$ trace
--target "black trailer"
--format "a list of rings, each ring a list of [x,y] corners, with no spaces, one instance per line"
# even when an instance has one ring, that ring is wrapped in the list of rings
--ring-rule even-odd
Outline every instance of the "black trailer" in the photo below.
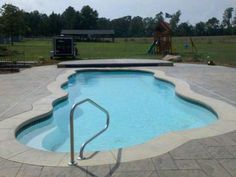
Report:
[[[54,37],[53,40],[53,50],[50,55],[51,59],[54,57],[65,57],[69,56],[70,57],[74,57],[72,58],[76,57],[77,53],[77,47],[76,49],[75,44],[73,38],[74,37],[57,36],[59,37]]]

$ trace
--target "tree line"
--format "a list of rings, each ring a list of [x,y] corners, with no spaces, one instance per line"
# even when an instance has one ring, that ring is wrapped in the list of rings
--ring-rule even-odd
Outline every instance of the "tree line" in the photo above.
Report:
[[[225,10],[221,21],[214,16],[205,22],[200,22],[194,25],[193,25],[188,22],[184,22],[180,23],[181,11],[178,11],[172,14],[165,14],[162,12],[157,13],[154,17],[149,17],[143,18],[139,16],[131,17],[133,16],[126,16],[112,20],[104,17],[99,17],[98,12],[89,6],[85,6],[79,11],[71,7],[66,8],[63,13],[59,14],[53,12],[49,15],[38,12],[39,11],[26,12],[11,4],[6,4],[1,7],[0,14],[0,35],[8,36],[21,35],[28,37],[50,36],[59,35],[62,29],[114,29],[115,31],[116,37],[149,37],[153,35],[154,28],[158,22],[166,20],[170,23],[174,36],[201,36],[212,35],[210,36],[219,35],[231,35],[236,34],[236,12],[234,15],[234,8],[230,7]]]

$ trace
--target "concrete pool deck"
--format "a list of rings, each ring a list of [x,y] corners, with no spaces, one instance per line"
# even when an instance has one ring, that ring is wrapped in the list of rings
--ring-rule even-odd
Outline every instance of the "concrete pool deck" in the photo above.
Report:
[[[93,176],[179,176],[236,176],[236,133],[234,132],[214,137],[200,140],[195,140],[188,142],[173,150],[168,152],[163,155],[134,162],[121,163],[123,150],[121,148],[117,153],[117,157],[114,165],[107,165],[92,167],[48,167],[28,165],[3,159],[0,160],[0,175],[5,176],[28,176],[32,175],[39,176],[58,176],[56,175],[72,176]],[[0,97],[2,101],[0,103],[1,120],[5,119],[19,113],[31,110],[31,106],[33,102],[50,94],[46,89],[46,85],[55,79],[59,73],[64,73],[66,69],[58,69],[54,66],[48,66],[29,69],[17,74],[9,75],[0,75],[1,89]],[[188,82],[193,90],[204,95],[219,99],[232,105],[236,106],[235,100],[236,96],[235,90],[236,78],[236,70],[232,68],[213,66],[179,64],[174,67],[164,67],[150,68],[156,70],[163,70],[169,75],[182,79]],[[0,139],[7,147],[7,141]],[[9,105],[6,110],[5,101]]]

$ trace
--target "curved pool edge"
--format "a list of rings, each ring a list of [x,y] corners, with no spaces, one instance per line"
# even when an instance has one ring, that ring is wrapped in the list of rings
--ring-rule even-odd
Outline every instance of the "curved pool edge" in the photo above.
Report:
[[[16,140],[15,135],[18,130],[27,124],[34,121],[44,118],[52,113],[52,106],[57,102],[63,99],[67,98],[67,94],[61,87],[67,82],[69,77],[76,73],[76,71],[89,70],[126,70],[150,72],[158,79],[164,80],[175,85],[175,91],[177,95],[184,98],[201,104],[213,110],[217,113],[219,120],[212,124],[206,127],[169,133],[153,139],[143,144],[137,145],[132,147],[115,150],[104,152],[100,152],[88,160],[79,161],[79,166],[91,166],[96,165],[111,164],[116,163],[118,159],[121,162],[125,162],[144,159],[154,157],[163,154],[191,140],[213,136],[215,136],[236,130],[236,117],[234,120],[234,115],[236,115],[236,108],[225,102],[201,95],[191,90],[189,84],[182,80],[167,76],[163,71],[148,69],[112,68],[101,68],[97,69],[92,68],[88,69],[71,69],[66,71],[66,73],[59,75],[56,80],[48,85],[47,88],[52,94],[32,104],[32,110],[9,118],[0,122],[0,131],[1,135],[0,144],[0,157],[18,162],[26,163],[35,165],[50,166],[66,166],[69,161],[69,153],[63,153],[49,152],[35,149],[25,146]],[[84,154],[88,156],[92,155],[88,153]]]

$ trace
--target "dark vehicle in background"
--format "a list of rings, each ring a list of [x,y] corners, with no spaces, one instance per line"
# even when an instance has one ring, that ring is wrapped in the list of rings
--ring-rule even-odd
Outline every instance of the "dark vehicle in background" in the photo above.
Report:
[[[75,58],[78,53],[76,46],[76,43],[75,45],[73,37],[58,36],[53,38],[53,51],[50,52],[50,58],[53,59],[55,57],[70,57]]]

